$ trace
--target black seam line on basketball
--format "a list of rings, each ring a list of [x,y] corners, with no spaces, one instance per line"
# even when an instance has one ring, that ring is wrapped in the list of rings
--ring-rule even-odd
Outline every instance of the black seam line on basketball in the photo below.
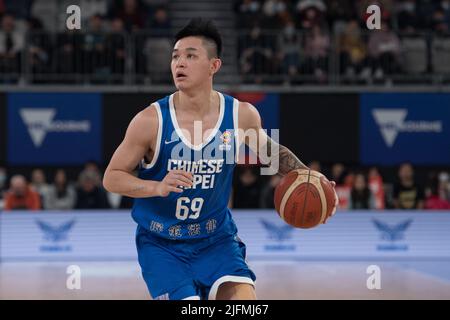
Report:
[[[302,226],[304,222],[304,212],[306,207],[309,188],[310,180],[310,175],[311,171],[309,168],[308,173],[308,179],[305,193],[305,197],[304,204],[301,216],[301,220],[300,222]]]

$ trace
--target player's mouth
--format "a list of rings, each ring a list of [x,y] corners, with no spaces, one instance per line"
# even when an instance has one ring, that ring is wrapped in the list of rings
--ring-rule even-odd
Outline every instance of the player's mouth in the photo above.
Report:
[[[179,80],[183,80],[187,78],[186,74],[185,74],[182,72],[177,72],[176,75],[176,79]]]

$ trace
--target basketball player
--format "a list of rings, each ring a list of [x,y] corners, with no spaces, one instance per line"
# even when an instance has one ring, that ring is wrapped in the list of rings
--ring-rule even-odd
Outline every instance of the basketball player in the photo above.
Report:
[[[210,21],[194,19],[176,35],[171,64],[173,80],[178,91],[154,103],[136,115],[129,125],[124,139],[115,152],[105,173],[103,184],[108,191],[135,198],[132,216],[137,223],[136,242],[139,261],[144,279],[153,299],[256,299],[254,287],[255,276],[245,262],[245,246],[237,236],[237,229],[227,206],[231,188],[236,155],[243,138],[236,134],[239,130],[261,129],[261,119],[256,108],[250,104],[213,90],[213,76],[220,70],[222,43],[220,33]],[[279,145],[279,151],[271,156],[279,159],[279,174],[284,175],[297,168],[308,168],[285,147]],[[261,130],[258,135],[259,143],[265,146],[274,142]],[[197,120],[201,125],[201,134],[195,134]],[[139,164],[138,178],[131,174]]]

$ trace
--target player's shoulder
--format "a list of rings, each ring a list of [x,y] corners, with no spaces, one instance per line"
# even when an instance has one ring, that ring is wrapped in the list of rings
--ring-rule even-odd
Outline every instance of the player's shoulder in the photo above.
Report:
[[[134,120],[140,124],[141,123],[146,123],[147,125],[154,122],[157,123],[158,121],[158,114],[157,107],[156,103],[151,103],[151,104],[142,110],[138,113],[136,115]]]
[[[151,103],[151,104],[136,114],[129,124],[128,132],[133,136],[144,136],[150,140],[157,136],[158,129],[159,125],[159,121],[158,112],[155,103]],[[141,134],[144,132],[148,133],[144,135]]]
[[[237,102],[238,106],[239,114],[247,114],[258,113],[257,109],[250,103],[245,101],[242,101],[236,98],[236,97],[230,96],[234,99],[237,100],[238,104]]]
[[[248,102],[238,100],[239,102],[239,111],[241,112],[248,113],[257,112],[257,110],[255,106]]]
[[[239,101],[238,106],[239,127],[245,129],[249,127],[254,127],[259,125],[260,121],[260,115],[256,107],[252,104],[248,102],[243,101]]]

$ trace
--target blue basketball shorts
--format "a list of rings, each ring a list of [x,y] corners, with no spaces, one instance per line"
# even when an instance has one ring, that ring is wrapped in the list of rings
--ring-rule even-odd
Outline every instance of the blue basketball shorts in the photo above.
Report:
[[[244,243],[235,235],[215,235],[209,238],[199,239],[177,240],[164,239],[156,236],[142,227],[138,226],[136,234],[136,243],[139,263],[141,267],[143,276],[151,296],[155,299],[166,300],[197,299],[215,299],[219,286],[225,282],[233,282],[254,284],[256,278],[254,274],[249,268],[245,260],[246,248]]]

